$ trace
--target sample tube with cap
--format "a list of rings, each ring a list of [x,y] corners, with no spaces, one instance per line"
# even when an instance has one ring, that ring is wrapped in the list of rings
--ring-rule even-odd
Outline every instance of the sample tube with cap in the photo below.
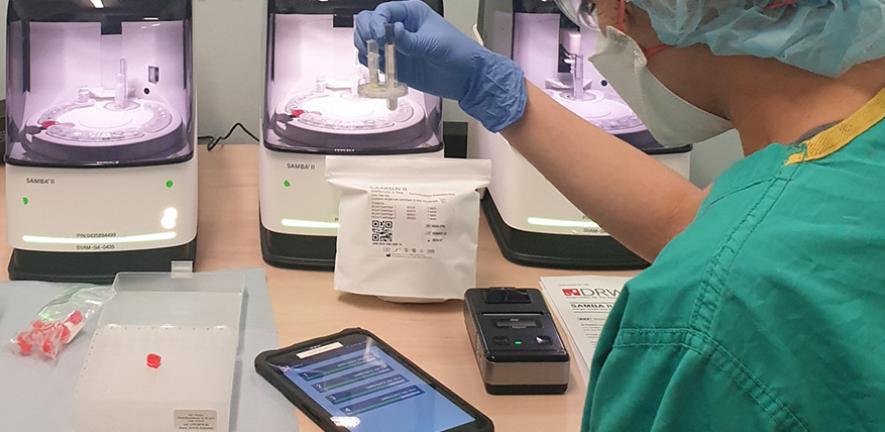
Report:
[[[385,37],[386,41],[385,48],[385,66],[386,84],[392,95],[395,94],[394,90],[398,84],[397,80],[396,67],[395,33],[394,24],[388,22],[385,26]],[[388,109],[392,111],[396,109],[397,105],[397,97],[388,98]]]
[[[369,84],[380,85],[380,57],[378,43],[374,40],[369,40],[367,43],[368,50],[367,61],[369,72]]]
[[[146,358],[146,363],[147,367],[154,369],[159,369],[162,364],[162,357],[155,353],[149,353]]]
[[[573,100],[580,101],[591,99],[585,94],[584,65],[584,41],[588,40],[590,31],[586,30],[579,31],[575,30],[563,30],[560,34],[560,44],[564,49],[567,55],[565,62],[570,65],[570,72],[572,80],[572,91],[570,96]]]
[[[115,104],[118,109],[126,109],[128,106],[127,70],[127,64],[125,59],[120,59],[120,70],[116,77],[115,96]]]
[[[573,86],[573,95],[574,100],[582,101],[585,99],[584,78],[584,62],[583,55],[579,54],[575,54],[571,66],[571,70]]]

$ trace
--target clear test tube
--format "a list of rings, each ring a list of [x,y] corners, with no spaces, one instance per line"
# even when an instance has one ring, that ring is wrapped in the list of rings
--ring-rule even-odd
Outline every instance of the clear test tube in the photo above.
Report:
[[[379,74],[380,60],[379,47],[377,41],[373,40],[369,40],[367,43],[367,64],[369,72],[369,83],[372,85],[377,85],[380,83]]]
[[[398,84],[396,73],[396,60],[395,37],[395,29],[394,24],[388,22],[385,26],[385,37],[386,41],[385,46],[385,64],[386,86],[392,93]],[[389,98],[387,101],[388,109],[392,111],[396,109],[398,102],[397,98]]]
[[[128,104],[127,69],[127,63],[125,59],[120,59],[119,61],[120,69],[116,77],[115,96],[115,104],[120,110],[127,108]]]
[[[573,98],[577,101],[581,101],[585,99],[584,78],[584,58],[582,54],[579,53],[574,55],[574,59],[571,67],[573,86]]]
[[[584,86],[584,54],[583,56],[584,41],[589,40],[584,31],[572,30],[563,30],[560,34],[560,42],[567,54],[567,58],[566,63],[570,64],[570,73],[572,81],[572,100],[580,101],[585,99]]]
[[[399,105],[398,99],[408,95],[408,87],[398,82],[396,70],[396,52],[394,26],[388,24],[385,28],[385,48],[384,82],[380,78],[380,56],[378,40],[367,40],[367,49],[368,82],[359,84],[356,90],[361,97],[386,100],[388,109],[394,112]]]

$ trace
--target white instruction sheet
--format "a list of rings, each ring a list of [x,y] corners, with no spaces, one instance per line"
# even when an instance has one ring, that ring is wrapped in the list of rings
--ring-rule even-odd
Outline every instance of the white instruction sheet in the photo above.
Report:
[[[596,346],[605,322],[616,300],[629,278],[625,277],[591,276],[568,276],[566,277],[543,277],[540,281],[546,300],[557,316],[561,325],[565,327],[571,348],[570,352],[581,373],[584,383],[589,382],[591,364]]]

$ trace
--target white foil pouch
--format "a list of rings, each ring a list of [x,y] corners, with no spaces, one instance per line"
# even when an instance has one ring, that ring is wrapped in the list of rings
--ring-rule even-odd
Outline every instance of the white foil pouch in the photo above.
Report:
[[[491,176],[491,162],[487,160],[412,158],[374,158],[343,156],[331,156],[326,159],[326,178],[340,193],[335,284],[336,290],[356,294],[378,296],[387,301],[402,302],[438,302],[453,299],[463,299],[466,290],[475,287],[480,190],[488,186]]]

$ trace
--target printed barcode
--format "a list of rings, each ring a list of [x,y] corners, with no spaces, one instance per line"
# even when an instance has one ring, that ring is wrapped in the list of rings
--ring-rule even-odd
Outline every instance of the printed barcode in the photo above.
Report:
[[[393,241],[392,237],[393,231],[393,221],[387,220],[372,220],[372,242],[383,242],[388,243]]]

